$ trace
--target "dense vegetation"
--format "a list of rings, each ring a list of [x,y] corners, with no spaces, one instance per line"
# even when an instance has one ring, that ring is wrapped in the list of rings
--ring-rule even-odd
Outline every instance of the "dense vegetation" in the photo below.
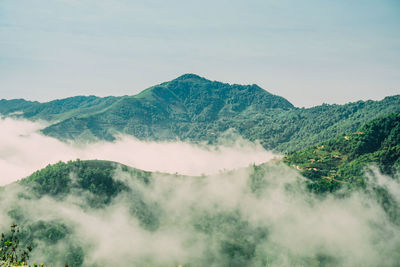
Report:
[[[36,172],[19,182],[25,189],[17,196],[21,199],[26,199],[33,201],[45,197],[49,197],[60,203],[66,202],[73,196],[82,198],[86,201],[79,204],[84,210],[104,208],[111,203],[112,199],[123,192],[127,193],[125,197],[129,207],[130,214],[140,222],[140,227],[146,231],[153,232],[160,228],[160,219],[165,215],[161,209],[162,203],[157,203],[148,199],[139,188],[143,186],[152,188],[152,174],[125,166],[114,162],[93,160],[94,161],[73,161],[56,163]],[[257,246],[267,238],[267,229],[250,225],[243,217],[238,210],[228,211],[216,211],[205,210],[200,207],[192,207],[193,216],[189,222],[195,231],[213,240],[219,248],[215,251],[210,248],[206,256],[196,260],[198,263],[206,265],[215,264],[219,266],[245,266],[256,259]],[[36,253],[45,246],[45,251],[39,253],[41,259],[45,259],[46,265],[50,264],[65,263],[69,266],[83,266],[85,255],[85,249],[80,241],[70,237],[75,234],[73,224],[66,219],[45,219],[33,220],[23,206],[13,205],[8,214],[13,221],[23,226],[19,235],[22,245],[30,244]],[[136,181],[123,181],[115,178],[116,172],[122,173],[136,180],[138,189],[131,185]],[[252,178],[265,173],[265,168],[254,166]],[[174,175],[160,174],[165,179],[194,179],[194,177],[181,177]],[[61,244],[64,248],[61,252],[57,249]],[[222,240],[214,238],[221,235]],[[151,259],[144,260],[151,263]]]
[[[117,101],[118,97],[107,97],[103,98],[92,96],[77,96],[43,103],[28,101],[22,99],[8,100],[0,99],[0,113],[7,116],[17,112],[23,112],[23,114],[15,114],[17,115],[21,115],[25,118],[30,119],[39,119],[51,121],[60,121],[65,119],[83,114],[88,114],[98,112],[104,109],[114,102]]]
[[[317,266],[340,266],[341,257],[323,249],[315,254],[298,255],[274,243],[270,236],[275,226],[269,225],[275,220],[256,223],[248,217],[247,211],[255,207],[244,205],[241,209],[241,202],[252,199],[249,203],[266,205],[282,213],[287,207],[287,203],[280,207],[280,202],[287,198],[292,205],[308,203],[313,206],[324,199],[317,198],[303,190],[305,184],[318,195],[324,191],[335,189],[332,185],[344,183],[354,183],[353,189],[362,188],[367,184],[356,179],[363,179],[362,166],[373,161],[376,153],[380,154],[398,149],[399,113],[391,115],[375,120],[361,128],[365,134],[355,133],[325,142],[312,150],[299,152],[288,156],[285,160],[291,164],[296,160],[304,174],[311,179],[312,183],[305,182],[301,179],[293,180],[286,178],[295,174],[280,162],[273,162],[256,166],[251,166],[245,170],[227,172],[220,177],[200,177],[189,177],[140,171],[114,162],[102,161],[73,161],[51,165],[18,182],[24,188],[11,196],[19,198],[3,209],[12,221],[22,226],[19,235],[22,246],[31,245],[33,260],[52,265],[68,264],[70,266],[83,266],[88,261],[95,246],[83,237],[76,221],[96,227],[96,221],[83,219],[83,221],[62,214],[56,209],[68,209],[79,210],[90,217],[99,216],[107,221],[117,206],[126,208],[130,215],[139,224],[129,223],[140,240],[143,231],[151,236],[151,240],[162,234],[183,231],[183,236],[190,234],[186,244],[194,244],[203,240],[208,244],[200,254],[195,250],[191,256],[180,262],[171,261],[172,266],[183,262],[190,266],[261,266],[275,263],[285,266],[280,260],[280,255],[288,257],[292,265]],[[383,188],[375,187],[375,191],[367,192],[373,199],[377,196],[380,203],[394,225],[399,222],[399,207],[394,198]],[[229,198],[228,205],[212,201],[214,193],[222,188],[215,187],[224,176],[233,184],[237,184],[246,198],[242,198],[233,191]],[[135,251],[129,251],[133,255],[126,262],[134,262],[140,265],[163,266],[155,256],[143,255]],[[361,159],[369,159],[358,166],[358,177],[333,175],[346,166],[352,166],[353,162]],[[304,155],[308,155],[326,165],[329,169],[320,168],[316,171],[320,176],[311,176],[307,173],[311,160]],[[380,164],[382,171],[393,173],[398,160],[398,154]],[[0,202],[5,203],[7,191],[13,191],[12,184],[0,194]],[[365,142],[371,142],[371,134],[376,146],[365,151]],[[196,197],[197,191],[203,191],[207,183],[217,182],[209,187],[213,191],[205,191]],[[343,162],[334,166],[328,162],[338,160],[338,152]],[[336,147],[342,139],[349,145],[344,148]],[[390,256],[389,261],[399,258],[398,254]],[[319,171],[332,176],[325,178]],[[240,199],[237,206],[230,203]],[[28,203],[35,203],[33,211]],[[117,245],[116,249],[128,249]],[[106,231],[119,231],[119,229],[110,229]],[[327,153],[319,154],[325,148]],[[277,200],[275,204],[266,204]],[[179,194],[174,196],[174,189]],[[338,198],[343,202],[343,195]]]
[[[130,214],[138,220],[140,228],[150,233],[162,232],[165,227],[179,227],[193,232],[193,239],[196,235],[208,240],[209,245],[204,252],[197,257],[195,252],[192,258],[186,259],[188,266],[248,266],[253,264],[263,266],[273,261],[262,248],[268,240],[268,228],[262,225],[258,226],[251,223],[239,209],[222,210],[216,207],[211,209],[195,204],[190,206],[188,218],[182,217],[174,218],[173,214],[167,212],[161,203],[146,196],[145,192],[150,193],[154,185],[151,173],[140,171],[113,162],[101,161],[79,161],[61,162],[47,167],[18,182],[26,189],[18,194],[19,200],[37,201],[42,198],[49,197],[62,205],[69,202],[72,197],[85,200],[77,205],[86,212],[92,213],[96,210],[103,210],[110,205],[112,199],[125,192],[125,198],[119,200],[120,205],[128,205]],[[37,218],[34,211],[26,209],[22,202],[15,201],[7,215],[15,222],[22,226],[18,235],[22,246],[31,245],[32,255],[35,260],[40,260],[48,266],[56,265],[83,266],[93,245],[86,245],[85,241],[80,239],[73,222],[68,218],[57,218],[55,210],[46,210],[54,214],[48,218]],[[253,166],[248,169],[252,172],[249,184],[252,192],[260,197],[266,185],[265,173],[273,169],[282,168],[278,166]],[[292,256],[294,261],[312,266],[315,262],[324,264],[333,261],[329,258],[321,258],[319,254],[318,257],[305,258]],[[126,259],[129,263],[135,262],[141,265],[161,266],[156,257],[145,257],[135,256],[132,262]],[[201,179],[199,178],[161,174],[162,179]],[[116,172],[127,174],[136,181],[115,179]],[[38,208],[44,204],[36,204]],[[170,194],[168,189],[165,193]]]
[[[372,119],[391,112],[400,112],[400,96],[388,97],[381,101],[360,101],[343,105],[323,105],[310,108],[296,108],[284,98],[269,93],[256,85],[232,85],[208,80],[192,74],[186,74],[174,80],[150,88],[134,96],[100,98],[92,96],[86,97],[82,96],[53,101],[46,103],[28,102],[20,100],[0,101],[0,113],[7,115],[17,111],[23,112],[22,116],[29,119],[43,119],[53,121],[53,124],[43,130],[44,134],[62,139],[79,139],[91,140],[98,139],[113,140],[118,133],[133,135],[141,139],[203,141],[213,143],[218,141],[221,134],[230,129],[252,141],[259,140],[265,148],[284,152],[295,151],[340,135],[344,132],[356,131],[361,125]]]
[[[139,193],[128,187],[126,183],[114,178],[115,172],[124,173],[138,182],[145,185],[150,182],[151,174],[147,172],[134,169],[118,163],[106,161],[79,161],[73,161],[56,163],[36,172],[19,182],[25,189],[17,195],[22,200],[37,201],[44,197],[49,197],[60,203],[71,197],[78,197],[84,201],[79,204],[83,209],[99,209],[109,205],[113,198],[123,191],[129,193],[132,213],[142,224],[145,229],[150,229],[157,224],[157,220],[154,216],[150,206],[145,203]],[[18,234],[22,246],[30,246],[34,253],[41,253],[40,259],[44,259],[47,264],[66,263],[70,266],[81,266],[84,259],[84,249],[80,241],[69,238],[75,230],[68,220],[50,218],[46,219],[32,220],[30,215],[33,211],[28,211],[16,201],[8,212],[8,216],[16,223],[22,226]],[[58,246],[65,246],[62,252],[58,250]],[[44,246],[46,250],[41,251]]]
[[[360,128],[358,131],[340,136],[288,155],[284,161],[300,170],[303,176],[309,178],[314,182],[309,185],[312,190],[319,192],[332,191],[339,188],[341,185],[361,187],[365,186],[365,175],[366,167],[372,164],[377,165],[383,174],[393,175],[400,166],[400,113],[393,113],[371,121]]]
[[[31,246],[28,245],[26,249],[21,248],[20,244],[19,235],[19,228],[16,224],[12,224],[8,233],[1,233],[0,244],[0,266],[4,267],[19,266],[25,266],[29,259],[29,254],[32,250]]]
[[[329,192],[336,192],[340,189],[345,189],[346,192],[357,190],[362,190],[366,192],[372,193],[372,198],[376,199],[392,222],[396,224],[400,225],[400,203],[397,198],[390,193],[390,189],[387,185],[378,183],[380,181],[371,181],[367,174],[372,174],[373,170],[371,167],[376,167],[383,174],[396,181],[400,170],[400,113],[392,113],[373,120],[361,127],[358,131],[340,136],[288,155],[284,158],[284,162],[296,168],[304,176],[309,178],[308,187],[311,191],[319,194]],[[377,175],[371,175],[373,178]]]
[[[20,100],[0,100],[0,113],[12,116],[23,116],[30,119],[46,119],[54,122],[43,133],[63,139],[74,138],[97,138],[111,140],[120,132],[146,139],[176,139],[216,142],[223,131],[232,129],[249,140],[260,140],[264,147],[289,152],[283,161],[309,179],[299,179],[287,183],[281,181],[294,176],[292,170],[279,161],[221,174],[213,179],[229,178],[229,185],[222,189],[220,184],[210,186],[212,191],[205,190],[207,177],[193,177],[145,172],[118,163],[98,160],[61,162],[49,166],[14,184],[0,190],[0,202],[8,218],[22,227],[17,236],[22,247],[31,246],[32,257],[51,265],[84,266],[96,246],[80,237],[78,219],[63,215],[58,209],[72,210],[76,213],[104,219],[114,212],[116,207],[125,208],[132,220],[128,226],[134,228],[139,239],[148,234],[153,243],[158,234],[186,233],[185,245],[195,244],[196,250],[189,258],[181,259],[189,266],[264,266],[268,265],[337,266],[345,259],[322,247],[310,254],[300,254],[276,243],[271,236],[278,226],[273,220],[290,205],[318,205],[318,201],[324,201],[327,192],[333,192],[329,197],[344,199],[353,192],[360,190],[377,201],[389,219],[390,231],[396,231],[400,223],[400,206],[397,198],[384,186],[369,181],[366,175],[372,163],[384,174],[395,177],[400,166],[400,96],[388,97],[381,101],[361,101],[344,105],[323,105],[307,109],[294,107],[283,98],[270,94],[257,86],[231,85],[210,81],[192,74],[150,88],[135,96],[99,98],[95,97],[76,97],[43,103]],[[249,218],[248,210],[266,207],[271,201],[278,206],[271,220],[255,222]],[[139,265],[166,266],[155,257],[130,251],[134,256],[129,260]],[[207,198],[230,191],[238,176],[239,191],[233,190],[226,204]],[[390,262],[399,261],[400,254],[383,246],[388,252]],[[201,253],[197,252],[197,246],[201,242],[208,244]],[[177,266],[182,262],[172,259],[168,264]],[[256,207],[241,205],[249,200]],[[400,245],[395,238],[393,245],[397,249]],[[31,203],[37,203],[34,209],[29,209]],[[204,192],[196,198],[197,190]],[[281,261],[282,254],[289,261]],[[287,197],[289,201],[278,205]],[[237,199],[241,200],[235,205],[231,204]],[[384,228],[385,222],[378,226]]]
[[[21,180],[20,184],[28,187],[30,191],[34,192],[37,197],[42,197],[47,195],[61,199],[71,193],[76,194],[85,194],[86,192],[88,203],[91,207],[100,207],[105,204],[109,204],[112,199],[122,191],[128,190],[128,188],[123,182],[113,179],[114,172],[118,167],[122,171],[127,172],[135,177],[144,183],[149,183],[150,174],[151,173],[131,168],[115,162],[94,160],[88,161],[78,161],[60,162],[56,163],[34,173],[25,179]]]

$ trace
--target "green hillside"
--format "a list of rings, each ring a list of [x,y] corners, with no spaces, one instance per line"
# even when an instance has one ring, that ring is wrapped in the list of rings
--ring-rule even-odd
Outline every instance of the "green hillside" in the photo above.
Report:
[[[325,104],[310,108],[297,108],[286,110],[269,110],[263,113],[244,113],[239,115],[232,119],[222,119],[212,124],[200,124],[187,128],[187,131],[182,131],[186,139],[204,139],[211,138],[210,134],[233,128],[242,136],[253,141],[258,139],[266,149],[271,149],[284,152],[296,151],[317,143],[339,136],[346,132],[350,132],[355,131],[365,123],[380,116],[393,112],[400,112],[400,95],[388,97],[380,101],[360,101],[343,105],[329,105]]]
[[[283,160],[288,164],[298,169],[303,175],[311,180],[310,188],[318,192],[331,191],[337,189],[343,185],[351,187],[365,187],[365,175],[366,167],[372,164],[377,165],[383,174],[393,175],[400,166],[400,113],[393,113],[368,122],[356,132],[345,134],[330,140],[318,144],[303,150],[290,154]]]
[[[71,193],[82,192],[86,191],[91,193],[94,199],[88,199],[90,206],[100,206],[104,204],[108,204],[118,193],[128,189],[122,182],[116,181],[112,178],[116,169],[119,168],[123,171],[128,172],[147,184],[150,173],[134,169],[115,162],[94,160],[90,161],[78,161],[71,161],[67,163],[61,162],[47,167],[34,173],[20,182],[20,184],[29,187],[32,192],[38,197],[42,197],[46,195],[55,197],[62,198]],[[76,179],[70,176],[69,173],[74,173]]]
[[[12,114],[16,112],[20,112],[29,108],[32,107],[40,105],[40,103],[39,102],[27,101],[23,99],[15,99],[11,100],[1,99],[0,102],[0,114],[5,115],[7,115]]]
[[[207,132],[201,131],[202,136],[194,136],[190,133],[199,134],[197,129],[205,124],[209,127],[214,124],[219,124],[219,120],[231,120],[240,114],[255,113],[262,113],[275,109],[284,110],[294,108],[288,101],[281,97],[273,95],[255,85],[250,86],[232,85],[211,81],[192,74],[186,74],[174,80],[150,88],[135,96],[123,97],[102,112],[92,115],[85,114],[81,116],[72,118],[50,126],[42,131],[46,134],[62,139],[67,138],[75,138],[83,133],[97,138],[111,140],[117,132],[133,135],[140,138],[159,139],[174,139],[178,138],[195,140],[203,140],[208,139]],[[67,127],[70,131],[64,131]]]
[[[139,170],[114,162],[93,160],[89,161],[78,161],[73,161],[56,163],[34,173],[17,183],[24,187],[7,211],[8,216],[16,223],[22,227],[19,236],[23,246],[31,245],[33,249],[33,258],[36,263],[40,259],[50,265],[67,263],[71,266],[84,266],[84,259],[88,257],[91,246],[85,247],[81,240],[77,239],[74,224],[67,218],[57,218],[53,216],[49,218],[37,219],[36,215],[29,215],[32,211],[27,211],[23,201],[36,202],[49,198],[55,201],[54,207],[62,206],[71,201],[71,198],[79,199],[78,207],[86,212],[94,213],[105,209],[110,206],[117,197],[125,196],[114,203],[122,206],[127,205],[131,216],[139,221],[140,230],[155,234],[169,224],[171,214],[166,213],[162,208],[163,203],[156,202],[146,195],[151,193],[155,185],[153,175],[158,175],[165,179],[172,179],[171,182],[183,179],[201,179],[197,177],[188,177],[166,174],[151,173]],[[209,265],[213,263],[222,266],[226,265],[239,266],[247,265],[256,260],[256,249],[267,237],[267,230],[263,228],[252,225],[236,210],[229,210],[216,212],[193,206],[190,221],[190,228],[197,234],[210,240],[218,249],[214,252],[209,251],[206,257],[197,258],[194,254],[193,261],[197,264]],[[146,265],[161,266],[166,263],[154,264],[159,260],[146,257],[134,260]],[[254,178],[259,173],[265,172],[265,167],[252,168]],[[4,196],[7,190],[12,190],[14,185],[9,185],[0,195],[0,202],[4,203]],[[126,181],[116,179],[116,174],[129,177]],[[217,230],[223,241],[215,240],[214,235]],[[37,204],[38,211],[42,204]],[[48,210],[54,214],[54,210]]]
[[[102,98],[94,96],[77,96],[58,100],[56,100],[36,105],[31,106],[23,110],[23,117],[30,119],[41,119],[49,121],[58,121],[82,115],[83,114],[94,114],[100,112],[119,99],[119,97],[108,97]]]
[[[23,112],[22,116],[31,120],[42,119],[54,122],[43,130],[44,134],[61,139],[114,140],[116,135],[120,133],[131,135],[141,139],[162,140],[181,140],[194,142],[201,141],[215,143],[224,131],[231,130],[252,141],[258,140],[265,148],[285,152],[295,151],[340,135],[345,132],[355,131],[367,121],[392,112],[400,112],[400,95],[388,97],[380,101],[360,101],[343,105],[322,105],[310,108],[296,108],[284,98],[269,93],[256,85],[234,85],[208,80],[193,74],[186,74],[176,79],[151,87],[136,95],[132,96],[99,98],[94,96],[85,97],[81,96],[41,103],[18,100],[0,101],[0,112],[5,115],[18,111]]]
[[[32,246],[30,262],[44,263],[48,266],[105,266],[117,265],[160,266],[266,266],[352,266],[376,266],[383,262],[388,266],[395,266],[400,258],[398,251],[400,245],[399,232],[399,205],[394,201],[396,197],[383,187],[376,187],[375,191],[364,191],[365,198],[350,195],[352,191],[339,195],[333,194],[325,198],[308,191],[302,178],[291,169],[279,162],[272,162],[211,176],[193,177],[141,171],[118,163],[105,161],[78,161],[50,165],[15,184],[9,185],[0,189],[1,216],[6,222],[15,223],[21,227],[18,236],[22,247]],[[296,235],[308,249],[302,250],[299,246],[298,241],[285,233],[305,226],[307,230]],[[341,220],[354,222],[344,228],[331,215],[341,212]],[[333,231],[334,239],[317,229],[325,227]],[[1,223],[0,232],[5,232],[9,225]],[[354,246],[352,242],[363,242],[361,246]],[[375,198],[384,211],[374,204]],[[353,253],[354,257],[348,258],[348,253]],[[377,253],[368,255],[371,250]],[[352,232],[346,232],[349,226]],[[364,240],[364,233],[368,233]]]
[[[397,193],[400,188],[398,173],[400,166],[400,113],[391,113],[368,122],[354,132],[340,136],[288,155],[282,161],[291,167],[277,161],[209,176],[194,177],[142,171],[114,162],[96,160],[61,162],[49,166],[16,183],[0,189],[1,215],[22,227],[18,236],[23,246],[31,245],[33,249],[32,259],[36,262],[45,262],[50,265],[91,266],[106,265],[119,263],[158,266],[183,264],[189,266],[260,266],[271,265],[284,266],[288,263],[294,266],[370,266],[385,262],[385,266],[395,266],[399,260],[400,204]],[[128,219],[129,225],[122,229],[129,235],[151,241],[142,246],[153,246],[153,242],[165,234],[183,233],[183,240],[186,256],[160,261],[156,246],[146,253],[136,247],[123,256],[113,257],[103,251],[99,259],[93,258],[93,252],[98,250],[96,242],[108,242],[108,240],[94,241],[85,237],[87,229],[82,223],[95,228],[104,221],[108,227],[102,231],[118,233],[119,229],[108,226],[112,217],[117,216],[117,222]],[[325,223],[320,227],[339,230],[333,239],[323,231],[321,236],[311,230],[304,231],[304,242],[316,242],[318,249],[305,250],[291,249],[293,245],[285,243],[286,230],[300,227],[304,219],[306,227],[318,228],[320,223]],[[363,241],[363,246],[347,247],[344,252],[336,249],[347,244],[349,235],[341,232],[349,227],[356,232],[356,242],[367,232],[369,237]],[[366,168],[374,164],[384,174],[393,188],[377,182],[380,174],[374,174]],[[348,250],[362,254],[348,260]],[[130,217],[118,217],[121,210],[126,210]],[[353,222],[343,229],[341,220]],[[337,222],[332,215],[340,212],[341,219]],[[371,258],[366,256],[371,250],[378,253]],[[125,244],[111,254],[130,247]],[[263,213],[263,220],[254,220]],[[320,218],[328,215],[328,222]],[[82,220],[74,216],[86,216]],[[307,178],[299,177],[297,171]]]
[[[36,211],[27,211],[22,201],[37,202],[46,197],[53,199],[58,203],[66,203],[70,197],[81,198],[80,207],[86,210],[91,209],[100,210],[110,204],[113,199],[123,192],[129,195],[129,201],[132,211],[132,215],[138,219],[144,229],[151,229],[157,224],[157,220],[154,216],[151,204],[145,203],[140,192],[130,187],[125,183],[114,178],[115,172],[124,173],[140,184],[146,185],[150,183],[151,173],[135,169],[115,162],[94,160],[84,161],[73,161],[56,163],[34,173],[28,177],[18,182],[24,189],[13,202],[7,213],[14,223],[22,226],[19,236],[23,246],[31,245],[34,252],[39,253],[41,257],[36,257],[36,263],[44,259],[46,266],[55,266],[61,263],[67,263],[71,266],[82,266],[85,255],[85,250],[80,241],[71,239],[74,227],[68,219],[50,218],[32,219],[28,214]],[[6,191],[0,192],[0,202],[4,201],[3,197],[8,188],[12,189],[15,185],[6,186]]]

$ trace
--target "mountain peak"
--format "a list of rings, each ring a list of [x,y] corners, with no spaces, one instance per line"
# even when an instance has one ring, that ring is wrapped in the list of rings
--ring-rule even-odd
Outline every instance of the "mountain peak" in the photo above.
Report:
[[[273,95],[255,84],[251,85],[230,84],[209,80],[195,74],[187,73],[171,81],[149,88],[138,95],[137,98],[157,99],[158,104],[163,103],[170,105],[174,103],[182,109],[190,117],[202,118],[204,120],[216,119],[222,111],[225,116],[239,113],[251,107],[251,110],[257,110],[264,111],[267,109],[275,108],[288,109],[293,108],[292,104],[284,98]]]
[[[195,80],[202,80],[206,81],[207,79],[200,76],[196,74],[190,73],[186,73],[188,74],[184,74],[175,79],[176,80],[190,80],[188,79]]]

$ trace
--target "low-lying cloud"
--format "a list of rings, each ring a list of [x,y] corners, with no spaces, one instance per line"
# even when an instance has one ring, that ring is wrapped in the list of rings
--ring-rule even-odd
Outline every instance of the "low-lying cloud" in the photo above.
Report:
[[[65,199],[45,197],[35,200],[22,198],[15,200],[18,190],[6,192],[0,200],[3,209],[0,215],[7,219],[0,226],[4,229],[10,221],[5,211],[18,207],[29,220],[26,225],[34,221],[63,222],[70,229],[67,236],[54,244],[38,243],[32,255],[32,260],[61,265],[65,264],[65,257],[57,261],[60,256],[70,252],[73,245],[83,249],[83,266],[274,266],[278,267],[289,266],[396,266],[400,259],[400,226],[392,221],[372,193],[360,191],[323,197],[313,195],[306,189],[303,176],[281,163],[271,162],[257,167],[249,167],[202,177],[189,177],[153,173],[150,184],[144,184],[135,177],[121,170],[116,171],[114,179],[125,181],[132,191],[122,192],[107,206],[100,208],[90,208],[84,205],[85,197],[81,194],[72,194]],[[375,171],[369,179],[392,185],[392,192],[400,192],[400,183]],[[155,221],[157,226],[149,228]]]
[[[114,196],[109,204],[95,206],[90,205],[91,193],[80,188],[72,188],[68,195],[52,197],[45,194],[39,198],[23,185],[11,184],[0,190],[0,232],[6,231],[11,223],[18,221],[26,238],[35,245],[30,261],[61,266],[67,263],[71,266],[273,266],[346,266],[397,266],[400,261],[400,220],[392,214],[399,214],[400,190],[399,178],[382,175],[376,168],[368,173],[365,190],[344,191],[320,197],[310,193],[305,184],[306,179],[296,171],[277,161],[269,161],[275,156],[258,145],[237,138],[230,145],[212,146],[162,142],[142,142],[130,137],[122,136],[115,142],[101,142],[83,145],[64,143],[37,133],[45,124],[3,118],[0,122],[0,159],[1,183],[5,184],[21,178],[50,163],[75,159],[106,159],[120,162],[141,169],[172,173],[153,173],[146,183],[135,174],[118,167],[113,174],[113,179],[124,183],[127,189]],[[174,175],[176,172],[189,175],[207,174],[198,177]],[[248,164],[268,162],[257,167]],[[77,179],[76,174],[70,173],[70,179]],[[380,187],[382,191],[373,191],[373,187]]]
[[[0,123],[0,185],[4,185],[27,176],[33,172],[50,164],[60,161],[65,161],[78,159],[98,159],[115,161],[143,170],[192,175],[212,174],[224,170],[229,170],[247,166],[253,163],[257,164],[268,161],[277,156],[267,151],[259,144],[250,142],[238,137],[227,145],[214,146],[189,144],[181,142],[149,142],[141,141],[129,136],[121,136],[114,142],[101,141],[96,143],[86,144],[68,144],[53,138],[42,135],[39,131],[45,126],[47,122],[34,122],[23,120],[17,120],[9,118],[1,118]]]

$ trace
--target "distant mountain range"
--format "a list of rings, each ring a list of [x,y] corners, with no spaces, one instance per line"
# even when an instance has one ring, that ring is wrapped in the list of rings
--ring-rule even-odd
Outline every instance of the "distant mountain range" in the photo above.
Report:
[[[73,139],[94,140],[98,139],[113,140],[120,133],[134,136],[140,139],[165,140],[203,141],[214,143],[226,131],[230,129],[251,141],[259,140],[265,148],[285,152],[298,150],[319,142],[330,139],[343,133],[354,131],[369,120],[391,112],[400,112],[400,95],[387,97],[381,101],[360,101],[343,105],[322,105],[310,108],[297,108],[284,98],[270,93],[256,85],[233,85],[205,79],[193,74],[186,74],[178,78],[149,88],[134,96],[111,97],[79,96],[43,103],[20,100],[0,100],[0,113],[7,116],[17,116],[33,120],[42,119],[53,123],[43,130],[44,134],[63,140]]]

